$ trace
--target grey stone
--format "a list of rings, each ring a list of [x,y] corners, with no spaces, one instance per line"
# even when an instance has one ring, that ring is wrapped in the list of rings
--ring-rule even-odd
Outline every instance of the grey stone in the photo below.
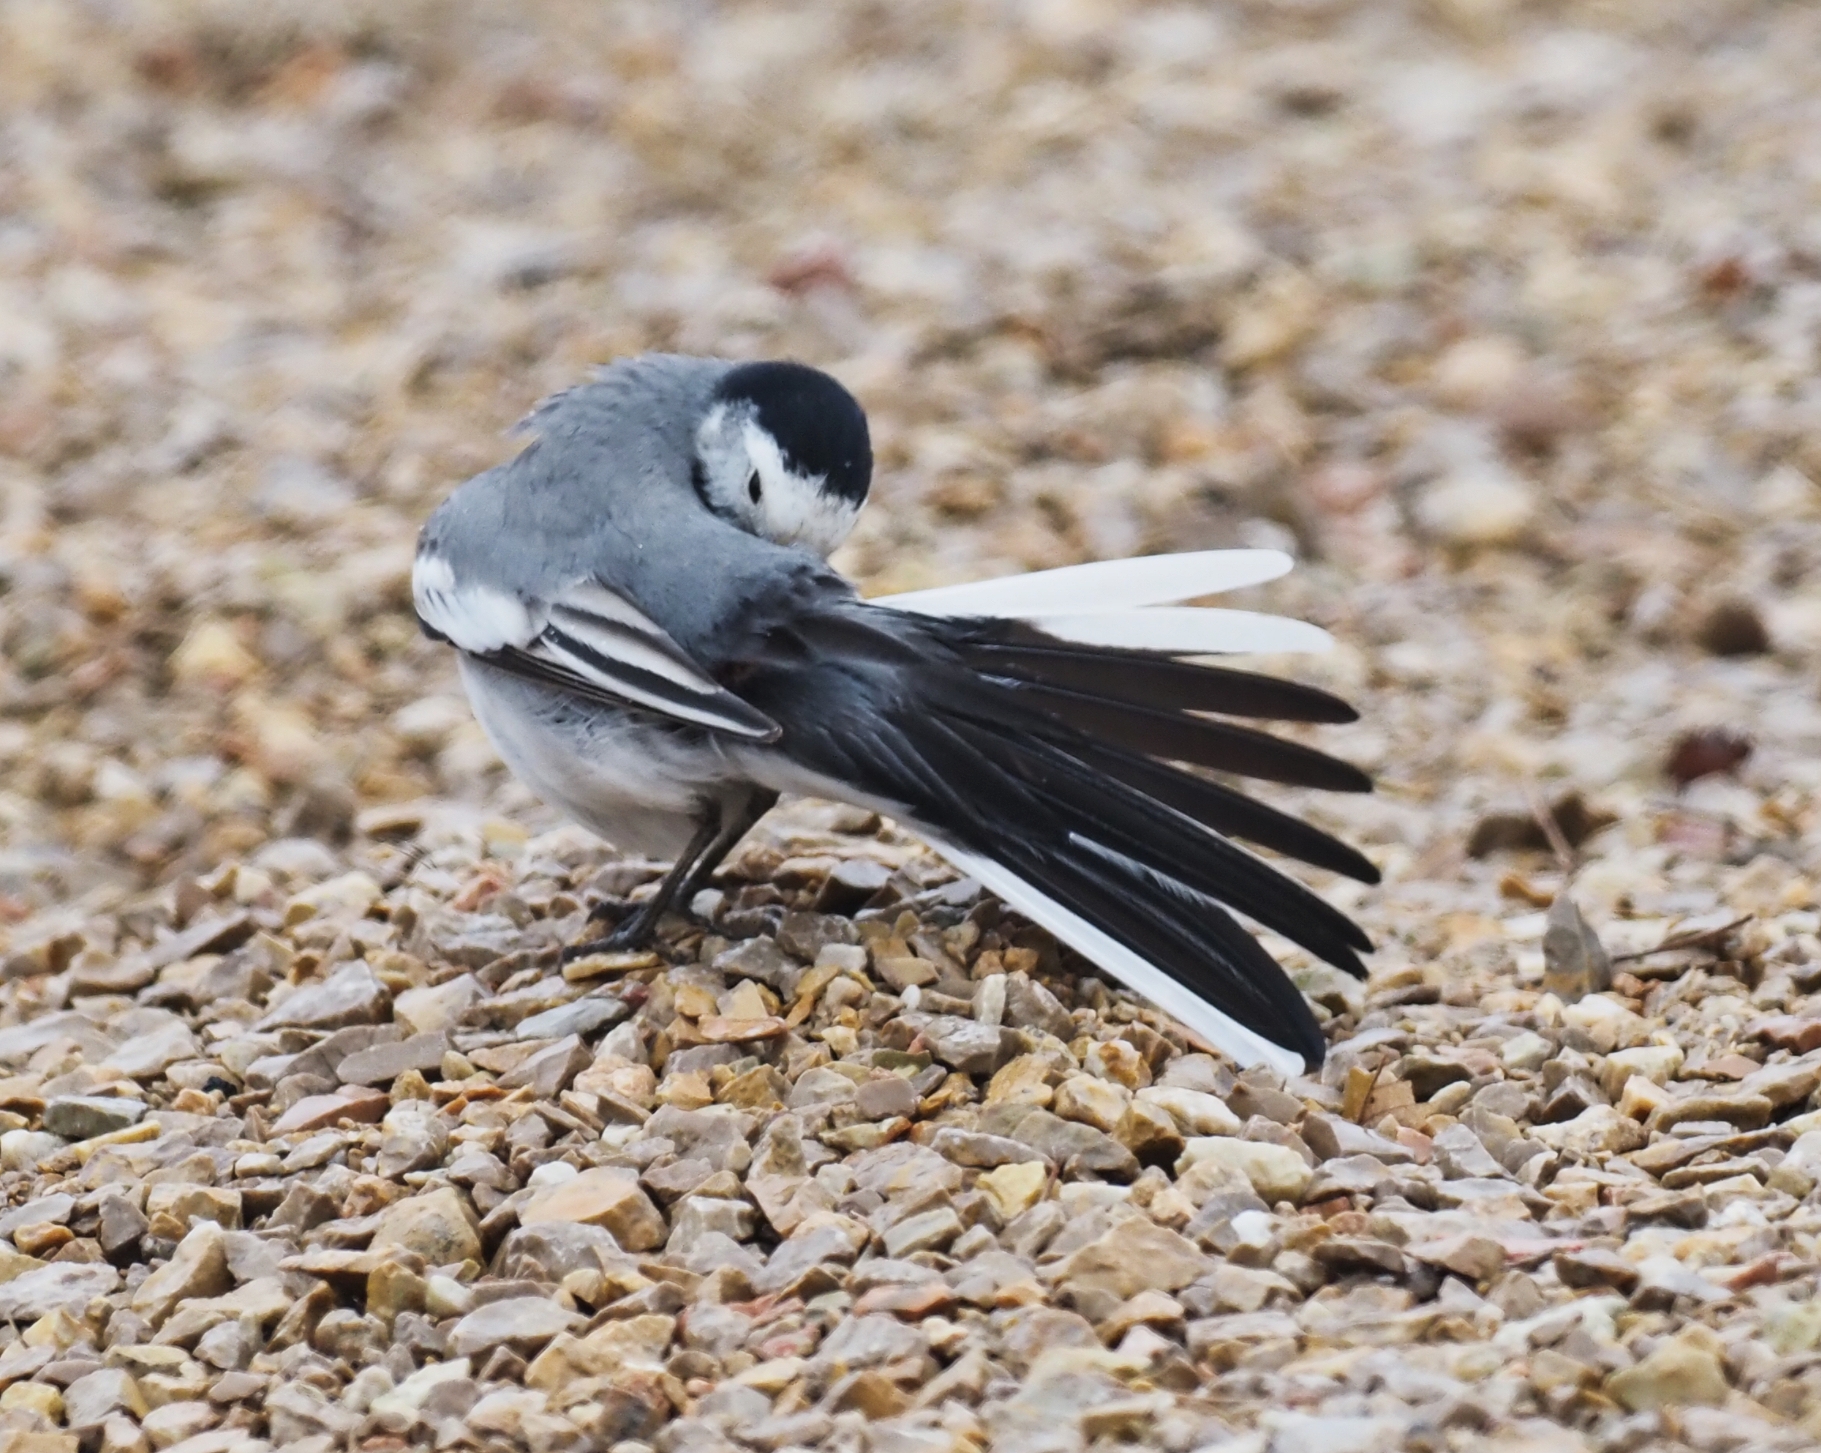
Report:
[[[630,1013],[629,1006],[615,995],[593,995],[529,1016],[518,1024],[515,1035],[520,1039],[559,1039],[570,1036],[589,1036],[604,1028],[619,1022]]]
[[[79,1318],[94,1298],[114,1292],[120,1285],[120,1273],[112,1266],[100,1263],[55,1262],[26,1272],[0,1284],[0,1322],[29,1323],[58,1310]]]
[[[180,1060],[196,1058],[199,1044],[188,1026],[173,1016],[166,1022],[146,1031],[134,1034],[109,1054],[102,1067],[132,1079],[154,1079]]]
[[[776,941],[768,937],[754,937],[742,941],[716,955],[710,966],[714,972],[732,979],[747,978],[763,983],[777,992],[787,1001],[792,998],[805,969],[785,953]]]
[[[1017,972],[1006,975],[1004,1017],[1014,1027],[1036,1029],[1066,1042],[1074,1036],[1074,1023],[1068,1012],[1048,989],[1025,973]]]
[[[854,1096],[856,1109],[867,1120],[878,1120],[894,1117],[910,1117],[917,1113],[919,1098],[911,1082],[901,1075],[890,1074],[883,1077],[870,1080],[858,1086]]]
[[[448,1033],[436,1031],[366,1048],[348,1055],[336,1067],[335,1073],[341,1084],[369,1086],[387,1085],[410,1069],[423,1073],[439,1070],[444,1056],[451,1047]]]
[[[701,1196],[685,1196],[677,1203],[672,1212],[670,1233],[665,1248],[667,1252],[688,1255],[707,1232],[718,1232],[737,1242],[749,1241],[756,1231],[757,1210],[746,1202]]]
[[[99,1096],[61,1096],[48,1101],[43,1116],[43,1126],[47,1132],[72,1140],[83,1140],[127,1128],[139,1122],[147,1109],[143,1102],[123,1097]]]
[[[365,962],[353,961],[342,966],[322,981],[299,988],[259,1021],[256,1027],[261,1030],[284,1027],[335,1029],[353,1025],[381,1023],[391,1012],[390,994]]]
[[[922,1353],[926,1346],[923,1335],[916,1327],[908,1325],[889,1315],[871,1314],[847,1318],[839,1323],[817,1350],[813,1362],[818,1368],[833,1369],[841,1372],[899,1361]]]
[[[63,1394],[65,1421],[70,1428],[79,1430],[98,1429],[111,1416],[120,1413],[142,1418],[147,1410],[145,1399],[132,1376],[123,1368],[102,1368],[75,1379],[65,1388]]]
[[[972,1131],[946,1126],[938,1130],[930,1142],[931,1148],[960,1166],[988,1169],[1007,1164],[1017,1164],[1039,1158],[1053,1169],[1054,1162],[1021,1139]]]
[[[570,1330],[580,1323],[581,1318],[545,1296],[523,1296],[504,1299],[481,1306],[460,1320],[450,1334],[450,1348],[456,1356],[476,1357],[504,1344],[524,1351],[541,1346],[559,1333]]]
[[[578,1037],[572,1035],[533,1053],[499,1080],[502,1090],[528,1086],[539,1099],[555,1099],[579,1073],[592,1063],[593,1054]]]
[[[11,1238],[16,1230],[22,1227],[36,1225],[67,1225],[75,1206],[75,1198],[66,1192],[56,1192],[49,1195],[36,1197],[0,1215],[0,1237]]]
[[[1477,1136],[1466,1124],[1459,1123],[1442,1128],[1434,1138],[1434,1159],[1449,1180],[1476,1178],[1499,1178],[1505,1176],[1505,1169],[1488,1151]]]
[[[956,1071],[973,1075],[988,1075],[1017,1053],[1021,1047],[1018,1035],[1008,1028],[983,1024],[973,1019],[952,1015],[905,1015],[905,1020],[915,1026],[936,1058]]]
[[[1062,1119],[1044,1110],[1034,1110],[1019,1121],[1013,1138],[1036,1150],[1040,1156],[1055,1164],[1095,1174],[1129,1178],[1138,1174],[1138,1163],[1131,1151],[1107,1134],[1086,1124]]]
[[[1395,1141],[1340,1117],[1309,1113],[1302,1122],[1301,1137],[1318,1158],[1324,1161],[1352,1155],[1371,1155],[1386,1166],[1414,1162],[1414,1153]]]

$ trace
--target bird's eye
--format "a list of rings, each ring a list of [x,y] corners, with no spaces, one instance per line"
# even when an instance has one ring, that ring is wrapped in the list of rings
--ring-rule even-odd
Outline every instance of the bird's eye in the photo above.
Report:
[[[762,495],[762,486],[759,473],[755,470],[751,473],[747,482],[747,491],[751,502],[756,505],[760,502]]]

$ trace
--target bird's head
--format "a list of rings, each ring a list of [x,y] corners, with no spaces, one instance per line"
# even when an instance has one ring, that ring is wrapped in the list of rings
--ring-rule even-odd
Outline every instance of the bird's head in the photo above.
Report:
[[[866,417],[857,401],[840,383],[818,370],[792,362],[761,362],[735,366],[720,382],[696,432],[694,478],[697,491],[709,509],[747,531],[777,543],[804,547],[826,558],[850,533],[870,487],[872,456]]]

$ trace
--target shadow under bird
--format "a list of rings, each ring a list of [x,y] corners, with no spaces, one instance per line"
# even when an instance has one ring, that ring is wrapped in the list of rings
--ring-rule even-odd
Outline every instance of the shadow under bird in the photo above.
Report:
[[[872,459],[865,414],[839,382],[805,365],[649,355],[606,366],[593,381],[543,402],[521,427],[533,440],[514,460],[465,482],[428,520],[412,571],[415,608],[426,633],[455,647],[474,712],[508,767],[542,798],[621,847],[676,861],[657,891],[598,947],[644,944],[667,909],[685,903],[782,792],[869,806],[911,827],[963,872],[1243,1065],[1264,1061],[1289,1074],[1322,1060],[1326,1041],[1304,997],[1232,910],[1357,977],[1370,941],[1347,916],[1235,840],[1372,883],[1373,864],[1336,838],[1195,769],[1335,791],[1370,790],[1358,768],[1228,718],[1345,724],[1357,716],[1345,702],[1309,686],[1206,663],[1207,656],[1325,649],[1326,632],[1279,616],[1171,604],[1274,579],[1291,565],[1274,550],[1212,551],[1099,563],[866,601],[825,560],[852,528],[870,486]]]

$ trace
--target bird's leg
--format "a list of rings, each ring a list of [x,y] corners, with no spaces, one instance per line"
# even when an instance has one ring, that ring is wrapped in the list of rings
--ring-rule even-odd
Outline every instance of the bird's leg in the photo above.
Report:
[[[678,901],[687,906],[706,885],[714,872],[743,837],[778,801],[779,793],[756,788],[734,809],[723,808],[720,830],[708,848],[696,861],[677,896]]]
[[[623,951],[647,945],[663,916],[678,904],[687,905],[738,842],[777,801],[778,793],[759,789],[748,794],[735,808],[721,803],[716,812],[704,814],[688,844],[654,894],[604,938],[573,946],[563,952],[565,962],[593,953]]]
[[[720,813],[704,813],[691,837],[671,870],[660,883],[655,893],[615,927],[607,936],[571,946],[563,951],[562,958],[566,963],[594,953],[623,951],[641,947],[649,943],[661,919],[675,901],[694,864],[718,839],[721,830]]]

